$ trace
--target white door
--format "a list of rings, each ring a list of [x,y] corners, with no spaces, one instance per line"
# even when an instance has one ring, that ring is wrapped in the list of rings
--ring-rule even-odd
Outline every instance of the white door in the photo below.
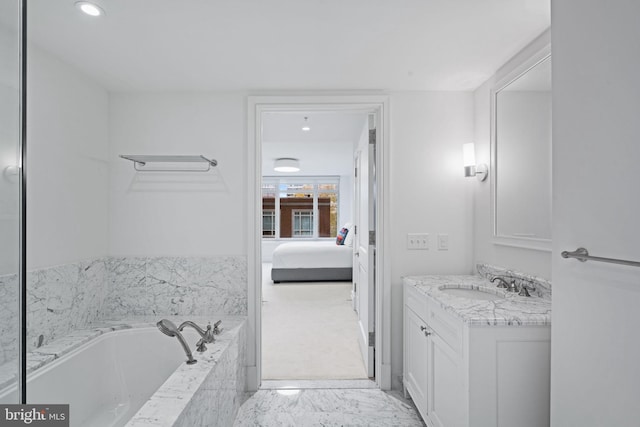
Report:
[[[354,244],[354,275],[356,302],[355,307],[358,315],[359,335],[359,343],[366,370],[369,377],[374,377],[374,347],[375,343],[374,326],[375,313],[374,309],[375,295],[375,164],[375,129],[370,129],[366,146],[360,146],[356,153],[355,184],[355,216],[356,232]]]
[[[553,245],[552,259],[553,307],[551,361],[551,426],[639,426],[638,404],[640,393],[640,334],[640,268],[590,260],[585,262],[561,258],[562,251],[574,252],[579,247],[585,247],[592,256],[640,262],[640,179],[638,175],[640,160],[640,62],[638,53],[640,1],[617,2],[614,8],[607,2],[592,1],[587,9],[580,0],[554,2],[554,28],[552,33],[553,89]]]

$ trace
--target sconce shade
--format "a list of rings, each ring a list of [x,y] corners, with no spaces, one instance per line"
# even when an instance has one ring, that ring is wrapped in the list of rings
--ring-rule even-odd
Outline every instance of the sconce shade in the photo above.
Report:
[[[289,158],[279,158],[275,160],[274,166],[274,170],[278,172],[297,172],[300,170],[299,163],[299,159]]]
[[[475,166],[476,162],[475,160],[475,156],[474,143],[465,143],[467,144],[463,144],[463,164],[465,167],[470,166]]]
[[[476,163],[475,158],[475,154],[474,143],[467,143],[463,145],[463,163],[465,174],[464,176],[467,177],[475,176],[476,172],[475,167]]]
[[[467,143],[463,145],[463,155],[464,177],[471,177],[476,176],[479,181],[483,181],[487,179],[488,173],[488,168],[486,164],[481,164],[477,165],[475,155],[474,143]]]

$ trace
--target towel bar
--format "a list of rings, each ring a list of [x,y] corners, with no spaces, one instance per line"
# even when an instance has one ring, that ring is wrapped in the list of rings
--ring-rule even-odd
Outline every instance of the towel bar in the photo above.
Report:
[[[588,260],[618,264],[637,267],[640,267],[640,262],[625,260],[601,257],[591,256],[587,249],[581,247],[572,252],[564,251],[560,254],[564,258],[574,258],[582,262],[586,262]]]

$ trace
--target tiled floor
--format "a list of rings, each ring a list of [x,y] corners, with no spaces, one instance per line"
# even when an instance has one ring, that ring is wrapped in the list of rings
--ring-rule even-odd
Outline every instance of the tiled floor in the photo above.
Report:
[[[403,401],[401,394],[387,393],[377,389],[366,388],[302,388],[268,389],[263,388],[251,396],[241,407],[235,422],[234,427],[257,426],[263,427],[306,426],[410,426],[422,427],[424,424],[412,405]],[[311,387],[318,385],[307,384]]]

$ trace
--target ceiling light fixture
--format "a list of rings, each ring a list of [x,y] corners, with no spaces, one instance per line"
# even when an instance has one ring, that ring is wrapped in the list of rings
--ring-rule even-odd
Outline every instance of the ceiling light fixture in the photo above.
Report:
[[[304,124],[302,128],[302,131],[310,131],[311,129],[308,124],[308,117],[305,116],[304,119],[305,120]]]
[[[296,172],[300,171],[299,163],[299,159],[289,158],[279,158],[275,160],[274,166],[274,170],[278,172]]]
[[[97,17],[105,14],[105,11],[99,6],[93,3],[85,1],[80,1],[75,3],[75,6],[84,13],[90,16]]]

